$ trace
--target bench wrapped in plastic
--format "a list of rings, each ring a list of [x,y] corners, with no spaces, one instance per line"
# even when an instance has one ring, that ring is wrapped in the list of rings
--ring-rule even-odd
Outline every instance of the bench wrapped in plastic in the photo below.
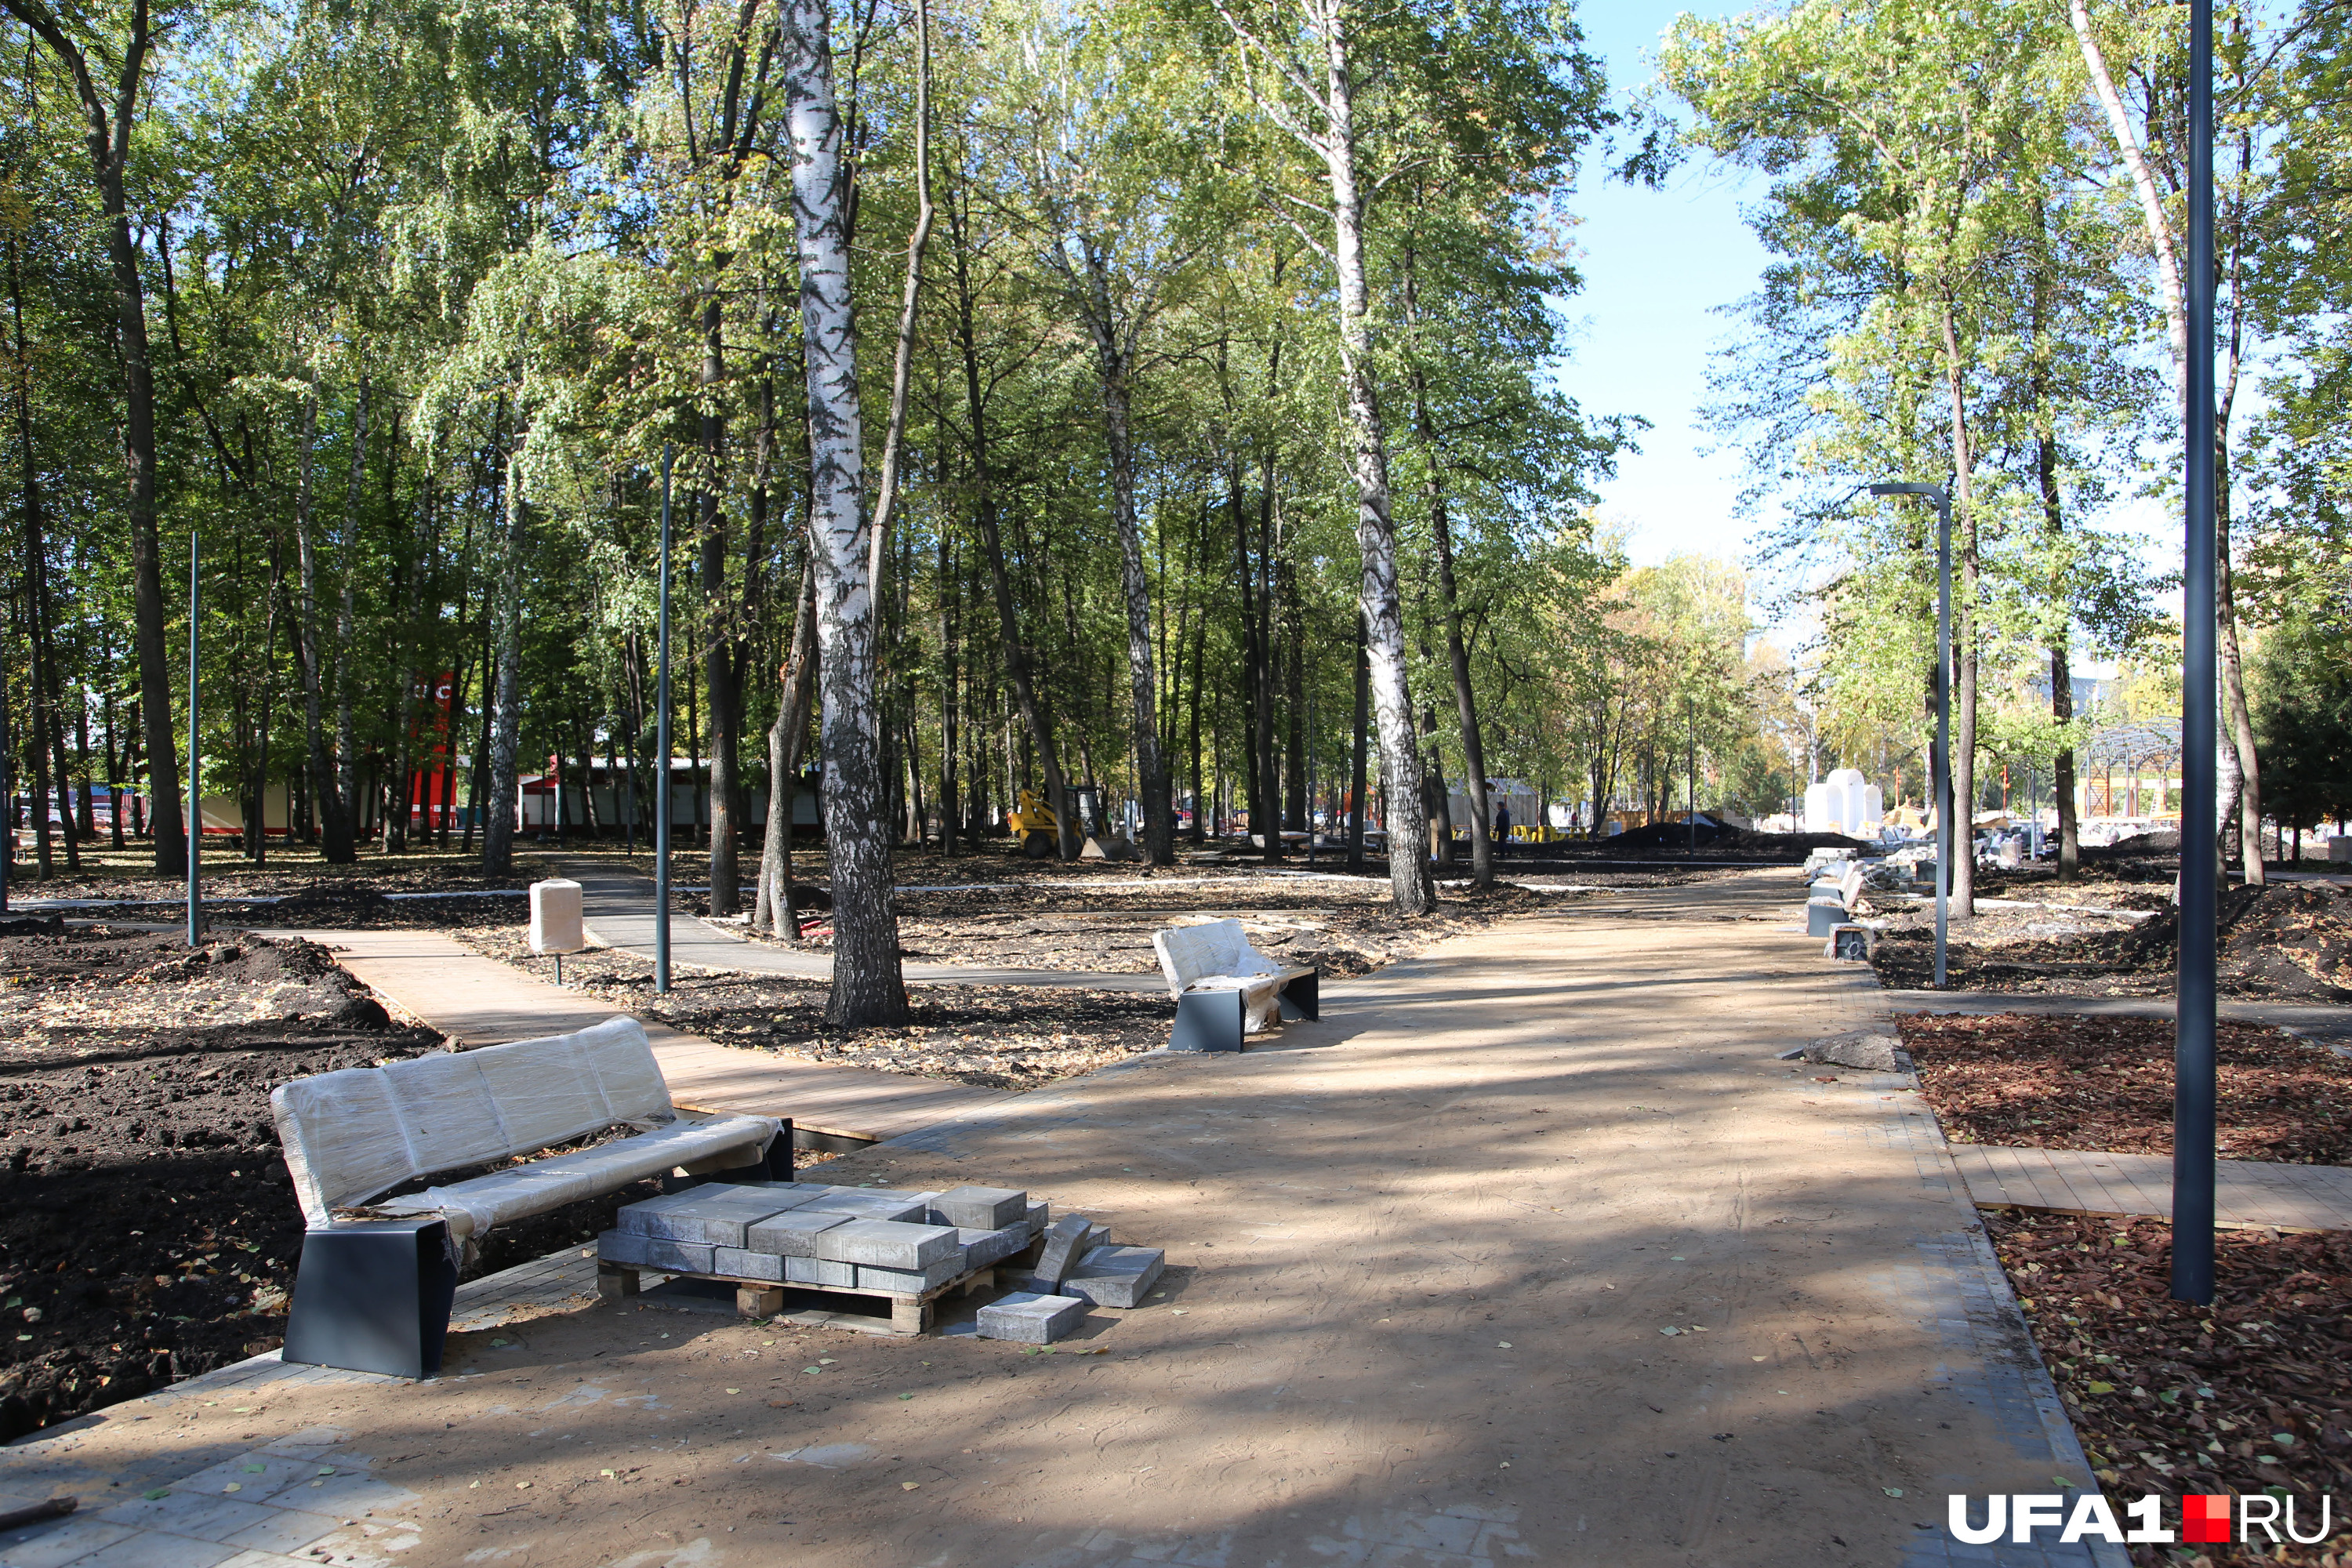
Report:
[[[682,1113],[675,1108],[641,1024],[618,1016],[572,1034],[323,1074],[281,1086],[271,1094],[272,1110],[298,1198],[309,1225],[319,1228],[356,1209],[376,1215],[446,1215],[457,1240],[507,1221],[535,1215],[676,1168],[731,1169],[761,1161],[779,1127],[772,1118]],[[630,1126],[635,1135],[394,1199],[377,1201],[394,1187],[439,1173],[514,1158],[618,1125]]]

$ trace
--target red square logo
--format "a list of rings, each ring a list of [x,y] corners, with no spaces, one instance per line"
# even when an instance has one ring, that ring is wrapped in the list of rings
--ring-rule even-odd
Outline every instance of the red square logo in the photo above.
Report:
[[[2184,1496],[2182,1539],[2185,1542],[2224,1543],[2229,1542],[2232,1497],[2226,1494],[2192,1494]]]

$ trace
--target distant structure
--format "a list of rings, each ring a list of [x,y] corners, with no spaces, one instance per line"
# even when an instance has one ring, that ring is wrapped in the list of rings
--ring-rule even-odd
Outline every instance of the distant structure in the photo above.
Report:
[[[1808,784],[1805,796],[1805,831],[1833,833],[1858,837],[1874,833],[1884,817],[1881,788],[1867,783],[1859,769],[1843,768],[1832,772],[1824,782]]]

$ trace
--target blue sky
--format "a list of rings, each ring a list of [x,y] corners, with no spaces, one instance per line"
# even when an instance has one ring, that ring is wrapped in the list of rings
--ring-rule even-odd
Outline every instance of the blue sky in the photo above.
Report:
[[[1585,289],[1563,306],[1577,330],[1574,352],[1560,382],[1591,413],[1636,413],[1652,422],[1639,454],[1622,458],[1617,477],[1601,486],[1602,515],[1629,528],[1635,560],[1650,563],[1682,550],[1746,561],[1748,526],[1733,514],[1738,486],[1738,458],[1729,452],[1709,453],[1715,439],[1699,424],[1711,349],[1736,328],[1718,310],[1753,292],[1768,256],[1739,216],[1743,195],[1756,185],[1753,175],[1686,163],[1664,190],[1637,189],[1606,180],[1593,168],[1575,195]],[[1603,59],[1612,93],[1621,104],[1649,80],[1660,35],[1686,6],[1650,0],[1609,0],[1579,10],[1590,48]]]

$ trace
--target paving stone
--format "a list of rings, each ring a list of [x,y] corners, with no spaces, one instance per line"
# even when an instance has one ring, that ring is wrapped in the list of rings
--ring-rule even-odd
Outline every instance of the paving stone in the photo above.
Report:
[[[0,1560],[13,1568],[58,1568],[138,1533],[132,1525],[78,1516],[58,1528],[47,1530],[30,1529],[0,1534]]]
[[[747,1226],[797,1205],[772,1196],[773,1189],[761,1186],[709,1184],[677,1194],[667,1194],[650,1213],[642,1212],[650,1205],[633,1205],[620,1210],[618,1224],[625,1230],[665,1240],[742,1247]]]
[[[1025,1192],[965,1184],[944,1192],[931,1202],[930,1210],[936,1223],[968,1229],[996,1231],[1025,1218],[1029,1205]]]
[[[1151,1284],[1159,1279],[1164,1268],[1164,1253],[1161,1249],[1105,1246],[1087,1252],[1077,1268],[1061,1283],[1062,1293],[1084,1297],[1098,1306],[1129,1310],[1139,1305]]]
[[[1027,1205],[1026,1218],[1032,1238],[1042,1236],[1051,1222],[1051,1207],[1049,1203],[1044,1200],[1033,1200]]]
[[[786,1283],[854,1288],[856,1284],[856,1265],[809,1257],[788,1256],[783,1258]]]
[[[654,1234],[646,1228],[659,1215],[694,1202],[698,1189],[689,1188],[644,1200],[623,1207],[616,1215],[616,1228],[632,1234],[644,1235]]]
[[[918,1294],[945,1284],[969,1271],[959,1251],[920,1270],[903,1270],[864,1265],[856,1266],[856,1284],[859,1289],[903,1294]]]
[[[974,1269],[990,1267],[1025,1249],[1030,1239],[1025,1221],[992,1230],[959,1228],[958,1234],[967,1269]]]
[[[815,1238],[815,1256],[825,1259],[892,1269],[922,1270],[944,1259],[961,1258],[961,1247],[954,1227],[872,1220],[855,1220],[820,1232]]]
[[[782,1256],[810,1258],[815,1255],[814,1237],[827,1229],[851,1222],[854,1216],[803,1207],[777,1215],[747,1226],[745,1247],[751,1250]]]
[[[720,1246],[714,1248],[713,1272],[729,1278],[782,1283],[786,1278],[784,1258],[777,1254],[740,1247]]]
[[[339,1519],[293,1509],[283,1508],[271,1510],[275,1517],[235,1532],[226,1538],[230,1544],[279,1552],[292,1552],[308,1546],[341,1528]]]
[[[982,1337],[1022,1343],[1048,1344],[1067,1334],[1085,1318],[1089,1303],[1079,1298],[1019,1292],[981,1308],[977,1313],[978,1333]]]
[[[677,1242],[615,1230],[604,1233],[598,1238],[597,1249],[599,1260],[675,1272],[711,1273],[714,1247],[708,1244]]]
[[[1093,1226],[1082,1217],[1068,1215],[1048,1228],[1044,1251],[1034,1271],[1039,1289],[1049,1291],[1058,1287],[1086,1251]]]
[[[929,1209],[928,1200],[914,1200],[903,1194],[887,1194],[837,1187],[803,1205],[796,1212],[834,1214],[854,1218],[924,1224]]]

